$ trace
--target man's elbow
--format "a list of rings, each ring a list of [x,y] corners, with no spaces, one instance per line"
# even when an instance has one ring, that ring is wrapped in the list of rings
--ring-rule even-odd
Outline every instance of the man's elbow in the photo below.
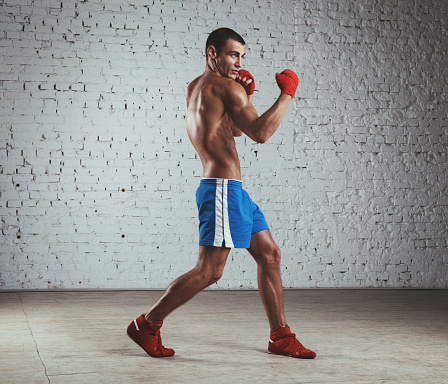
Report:
[[[261,128],[259,124],[254,124],[251,128],[251,136],[250,136],[256,143],[260,143],[260,144],[264,143],[269,139],[270,135],[269,135],[262,129]]]
[[[254,141],[257,143],[258,143],[262,144],[267,142],[265,141],[267,141],[269,137],[266,135],[257,135],[254,137]]]

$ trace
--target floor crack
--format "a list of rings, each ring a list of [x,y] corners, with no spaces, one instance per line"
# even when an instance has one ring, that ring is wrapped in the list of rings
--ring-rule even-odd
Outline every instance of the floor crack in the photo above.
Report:
[[[47,374],[47,369],[40,355],[40,354],[36,340],[33,334],[32,330],[30,326],[26,312],[23,306],[23,303],[21,298],[19,294],[18,297],[20,301],[22,310],[25,316],[25,317],[29,330],[34,342],[38,356],[44,369],[44,373],[48,381],[48,383],[50,383],[50,379],[48,375]]]

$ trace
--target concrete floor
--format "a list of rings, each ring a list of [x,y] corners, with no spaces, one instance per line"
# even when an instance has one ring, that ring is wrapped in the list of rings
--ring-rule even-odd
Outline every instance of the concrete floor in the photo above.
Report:
[[[168,317],[162,330],[164,344],[177,350],[173,358],[155,359],[148,356],[126,336],[126,326],[160,296],[160,291],[48,292],[0,292],[0,383],[141,383],[331,383],[448,383],[448,290],[285,290],[285,305],[288,323],[304,345],[316,351],[318,355],[315,360],[304,360],[267,354],[269,331],[268,323],[257,291],[204,291]]]

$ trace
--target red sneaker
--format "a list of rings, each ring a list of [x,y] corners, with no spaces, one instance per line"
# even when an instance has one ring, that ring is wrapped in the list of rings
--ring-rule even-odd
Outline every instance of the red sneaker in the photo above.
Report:
[[[271,329],[271,334],[268,348],[268,352],[274,354],[289,356],[298,358],[302,358],[311,359],[316,357],[316,353],[310,350],[305,348],[297,339],[295,334],[291,332],[290,327],[287,325],[283,327],[278,327],[272,330]]]
[[[151,323],[144,319],[144,315],[142,315],[135,320],[128,326],[127,331],[128,336],[143,349],[144,349],[147,354],[153,357],[166,357],[173,356],[175,353],[173,349],[165,348],[162,344],[160,333],[160,329],[163,324],[163,321],[158,321]]]

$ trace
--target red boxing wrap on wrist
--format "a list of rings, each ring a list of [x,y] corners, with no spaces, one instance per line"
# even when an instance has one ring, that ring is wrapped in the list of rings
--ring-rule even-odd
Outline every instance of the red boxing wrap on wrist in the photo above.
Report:
[[[239,75],[241,79],[245,78],[246,76],[246,79],[250,79],[253,81],[245,87],[245,92],[246,90],[247,95],[252,95],[254,92],[255,86],[255,82],[253,76],[247,71],[242,69],[240,70],[239,71]]]
[[[299,83],[299,81],[298,76],[292,71],[286,68],[283,72],[276,74],[276,81],[278,85],[281,90],[281,93],[289,94],[293,98]]]

